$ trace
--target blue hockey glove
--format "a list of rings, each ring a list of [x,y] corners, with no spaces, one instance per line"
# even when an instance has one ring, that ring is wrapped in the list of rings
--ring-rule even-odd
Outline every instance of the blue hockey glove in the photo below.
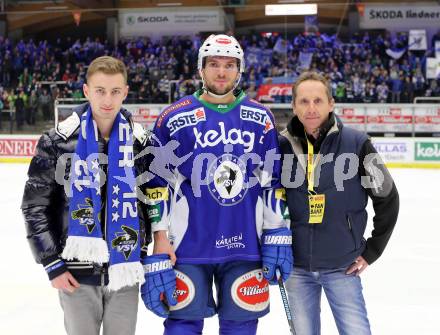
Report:
[[[143,262],[145,273],[145,282],[141,287],[141,296],[144,303],[147,308],[158,316],[167,318],[168,314],[168,305],[176,306],[177,302],[174,294],[176,287],[176,276],[174,271],[168,254],[158,254],[146,257],[144,257]]]
[[[292,232],[287,228],[278,228],[276,229],[264,230],[261,239],[261,248],[263,271],[264,277],[272,284],[277,284],[276,269],[279,267],[283,281],[287,280],[292,269],[293,264],[292,245]]]

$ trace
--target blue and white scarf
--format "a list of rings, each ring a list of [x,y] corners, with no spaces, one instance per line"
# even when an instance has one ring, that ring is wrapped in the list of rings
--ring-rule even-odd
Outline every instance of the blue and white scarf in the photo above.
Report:
[[[144,273],[140,260],[139,222],[137,208],[136,180],[134,170],[133,147],[133,134],[130,125],[125,117],[120,113],[115,117],[108,144],[108,166],[107,177],[98,166],[106,163],[107,157],[102,154],[98,154],[98,131],[89,106],[88,111],[81,116],[81,127],[75,155],[72,161],[71,176],[72,196],[69,207],[69,220],[68,237],[61,257],[68,260],[76,259],[80,261],[99,263],[109,263],[109,289],[114,290],[144,282]],[[101,187],[105,182],[107,187],[105,213],[101,213]],[[105,220],[103,224],[104,230],[102,232],[100,219]]]

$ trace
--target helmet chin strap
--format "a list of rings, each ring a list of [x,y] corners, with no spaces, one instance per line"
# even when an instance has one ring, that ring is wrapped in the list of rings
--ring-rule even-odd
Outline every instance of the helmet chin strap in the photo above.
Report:
[[[241,73],[240,71],[239,76],[237,79],[232,89],[226,93],[222,95],[219,95],[209,91],[205,84],[205,79],[201,70],[200,73],[203,85],[202,90],[208,94],[210,96],[217,99],[222,99],[229,95],[232,91],[233,92],[238,85],[239,82],[241,78]]]
[[[202,90],[210,96],[217,99],[222,99],[226,97],[232,90],[233,92],[233,88],[231,91],[229,91],[223,95],[218,95],[210,91],[204,86],[203,85]]]

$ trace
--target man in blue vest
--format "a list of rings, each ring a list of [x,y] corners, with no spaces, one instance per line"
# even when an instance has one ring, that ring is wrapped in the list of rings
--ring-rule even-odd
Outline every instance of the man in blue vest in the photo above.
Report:
[[[298,79],[292,91],[294,116],[280,136],[280,142],[283,154],[283,184],[286,188],[287,201],[291,220],[291,229],[295,232],[293,238],[293,250],[295,262],[295,269],[286,283],[297,333],[303,335],[320,335],[320,300],[323,289],[333,313],[339,334],[360,335],[371,334],[361,283],[360,274],[381,255],[391,235],[397,219],[399,207],[398,193],[392,178],[366,134],[344,126],[333,112],[334,104],[329,83],[324,77],[315,72],[305,72]],[[367,222],[366,208],[369,196],[372,201],[375,214],[373,219],[374,227],[371,236],[366,241],[363,237]]]

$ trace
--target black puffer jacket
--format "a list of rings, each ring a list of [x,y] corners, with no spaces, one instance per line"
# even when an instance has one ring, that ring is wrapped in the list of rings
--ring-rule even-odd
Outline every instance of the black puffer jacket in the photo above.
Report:
[[[71,160],[63,160],[63,154],[75,153],[78,138],[81,114],[87,110],[89,104],[84,104],[77,107],[72,115],[67,119],[59,124],[56,129],[52,129],[42,135],[37,146],[36,153],[31,162],[28,172],[29,179],[26,183],[21,207],[24,217],[28,240],[36,262],[46,267],[50,280],[68,270],[73,274],[80,283],[95,285],[103,284],[108,282],[106,264],[102,265],[73,261],[60,262],[60,255],[65,245],[68,227],[69,201],[65,191],[69,185],[68,179]],[[140,225],[140,237],[142,256],[146,255],[147,247],[151,239],[150,224],[146,223],[146,207],[144,203],[138,200],[138,210]],[[146,142],[147,135],[142,126],[132,123],[130,113],[124,110],[122,112],[132,126],[134,137],[134,157],[142,151]],[[147,169],[145,156],[135,160],[135,172],[137,177]],[[98,146],[100,152],[106,153],[106,145],[104,139],[99,139]],[[140,185],[141,190],[145,193],[145,187]],[[106,165],[102,169],[106,172]]]

